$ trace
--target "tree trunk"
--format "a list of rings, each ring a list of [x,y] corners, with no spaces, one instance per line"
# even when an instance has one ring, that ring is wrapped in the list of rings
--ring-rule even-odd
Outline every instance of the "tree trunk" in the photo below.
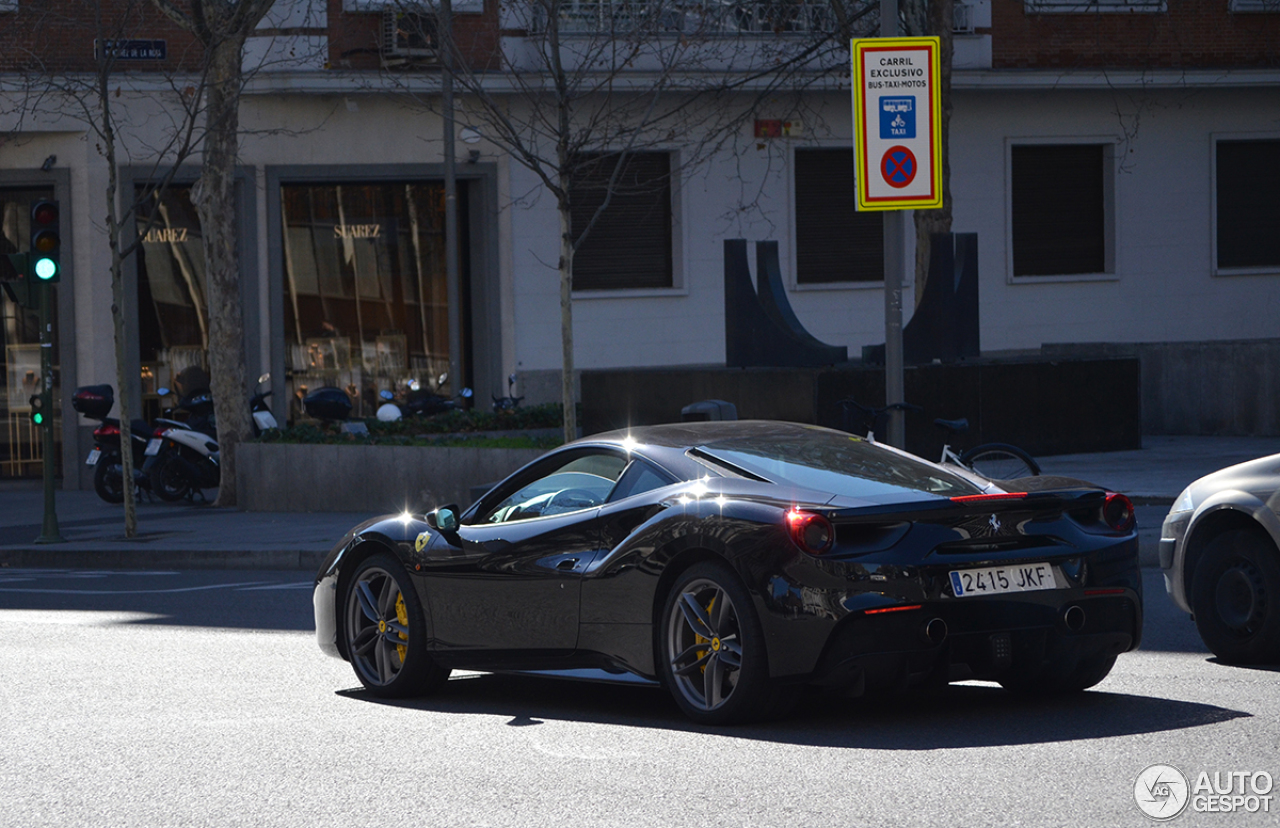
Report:
[[[566,443],[577,438],[576,403],[574,376],[574,357],[572,315],[572,273],[574,252],[572,235],[570,205],[562,199],[558,204],[561,230],[561,251],[559,264],[563,371],[562,376],[562,393],[564,439]]]
[[[215,506],[236,505],[236,447],[250,432],[246,391],[240,277],[236,243],[236,215],[234,178],[238,154],[238,109],[244,35],[230,36],[210,47],[207,107],[207,127],[201,176],[192,194],[200,218],[206,267],[209,319],[208,356],[220,451],[221,482]]]
[[[126,301],[123,282],[122,221],[117,204],[119,181],[114,123],[110,96],[105,75],[100,75],[98,89],[99,106],[103,117],[101,136],[108,169],[107,206],[107,230],[112,259],[111,265],[112,313],[116,370],[116,385],[118,390],[123,501],[126,539],[137,535],[136,501],[134,496],[132,458],[131,411],[128,375],[129,360],[126,350],[126,308],[133,306]]]
[[[942,208],[934,210],[918,210],[913,214],[916,233],[915,300],[918,307],[927,282],[931,250],[931,234],[952,232],[952,199],[950,183],[949,126],[952,110],[951,85],[953,54],[953,0],[930,0],[928,7],[928,30],[940,37],[939,62],[940,86],[940,123],[942,178]]]

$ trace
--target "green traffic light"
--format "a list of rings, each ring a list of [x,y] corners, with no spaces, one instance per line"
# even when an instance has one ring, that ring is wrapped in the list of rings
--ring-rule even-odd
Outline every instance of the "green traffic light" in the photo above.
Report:
[[[40,258],[35,261],[34,267],[34,271],[36,275],[40,280],[47,281],[53,278],[57,275],[58,269],[57,263],[51,258]]]
[[[32,414],[32,420],[35,425],[42,425],[44,420],[43,414],[40,412],[36,412]]]

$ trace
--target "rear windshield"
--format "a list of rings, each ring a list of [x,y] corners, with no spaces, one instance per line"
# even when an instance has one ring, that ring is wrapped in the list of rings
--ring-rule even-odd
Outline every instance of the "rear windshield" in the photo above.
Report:
[[[866,497],[889,494],[905,489],[947,496],[974,494],[982,491],[968,481],[933,465],[884,449],[855,436],[827,430],[814,430],[805,434],[777,433],[721,440],[699,447],[701,451],[776,483],[787,483],[843,496]]]

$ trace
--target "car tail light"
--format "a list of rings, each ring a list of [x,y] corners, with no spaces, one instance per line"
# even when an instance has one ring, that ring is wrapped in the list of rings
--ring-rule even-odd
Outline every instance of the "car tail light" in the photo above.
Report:
[[[169,430],[169,426],[157,426],[154,430],[152,436],[158,438],[163,438],[168,430]]]
[[[794,509],[787,513],[788,528],[793,542],[801,549],[811,554],[819,555],[829,551],[834,542],[835,532],[830,520],[818,514]]]
[[[119,438],[120,434],[120,430],[117,426],[108,424],[103,424],[93,431],[93,436],[97,439],[101,439],[111,437]]]
[[[864,615],[873,615],[897,612],[918,610],[922,608],[922,605],[903,605],[864,610]]]
[[[1136,526],[1136,518],[1133,505],[1130,499],[1122,493],[1108,493],[1104,502],[1102,511],[1103,519],[1108,527],[1118,532],[1129,532]]]
[[[960,496],[954,496],[949,499],[957,503],[986,502],[1024,499],[1028,496],[1026,492],[1015,492],[1013,493],[1002,493],[980,494]]]

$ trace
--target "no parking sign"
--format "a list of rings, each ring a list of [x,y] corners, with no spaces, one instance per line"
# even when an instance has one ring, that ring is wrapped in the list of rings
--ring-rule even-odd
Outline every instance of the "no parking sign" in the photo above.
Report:
[[[939,72],[939,37],[857,39],[852,41],[853,102],[858,210],[926,209],[942,207]]]

